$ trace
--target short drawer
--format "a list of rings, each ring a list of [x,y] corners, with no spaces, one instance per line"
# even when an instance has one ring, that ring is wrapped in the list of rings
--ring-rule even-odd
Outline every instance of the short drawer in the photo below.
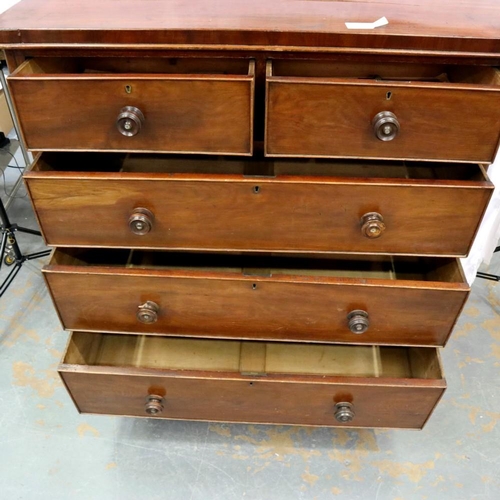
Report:
[[[115,332],[204,337],[362,344],[444,345],[468,295],[469,287],[465,282],[458,260],[452,259],[338,256],[335,260],[207,254],[181,254],[151,251],[58,249],[43,271],[64,328],[70,330]]]
[[[449,161],[492,162],[496,153],[500,132],[500,73],[496,68],[405,64],[361,64],[337,62],[333,63],[309,61],[269,61],[267,71],[266,154],[272,156],[353,157],[415,159]]]
[[[326,426],[422,428],[446,388],[437,350],[432,348],[401,348],[315,345],[174,339],[145,336],[125,336],[79,332],[72,335],[59,372],[79,411],[89,413],[177,419]]]
[[[467,254],[494,187],[482,166],[474,164],[455,164],[329,160],[246,160],[231,158],[172,157],[168,156],[65,153],[43,153],[25,178],[47,244],[55,246],[117,247],[128,248],[159,248],[177,250],[340,253],[397,254],[463,256]]]
[[[252,155],[254,62],[246,60],[150,59],[125,58],[121,59],[97,58],[65,59],[40,58],[25,61],[8,80],[26,144],[31,150],[93,150],[220,153],[243,155]]]

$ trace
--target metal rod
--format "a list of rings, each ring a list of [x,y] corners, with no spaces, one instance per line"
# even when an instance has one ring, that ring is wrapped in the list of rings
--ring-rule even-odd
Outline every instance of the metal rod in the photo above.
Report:
[[[0,82],[4,91],[4,93],[9,111],[19,143],[20,148],[24,159],[25,167],[27,167],[32,163],[22,136],[20,126],[14,107],[9,88],[7,84],[2,64],[0,67]],[[8,209],[15,198],[13,196],[18,191],[22,184],[22,176],[19,176],[11,191],[11,195],[7,200],[5,204],[5,208]]]
[[[10,221],[5,207],[2,200],[0,198],[0,218],[3,232],[7,235],[7,239],[11,238],[15,241],[12,244],[12,249],[15,255],[16,261],[22,259],[22,254],[20,250],[17,242],[12,231],[12,226]]]
[[[18,261],[15,265],[0,287],[0,296],[1,298],[10,285],[21,268],[22,266],[22,261]]]
[[[7,233],[5,230],[2,235],[2,237],[0,245],[0,270],[3,263],[4,256],[7,238]]]
[[[22,175],[20,175],[16,181],[5,204],[6,211],[7,210],[8,210],[10,206],[16,198],[14,196],[22,185],[23,179]]]
[[[38,236],[41,236],[41,232],[36,230],[31,229],[16,225],[15,230],[21,232]]]
[[[11,224],[5,207],[1,199],[0,200],[0,218],[1,226],[6,230],[10,230],[11,228]]]
[[[25,163],[25,166],[28,167],[31,163],[26,146],[25,146],[23,138],[20,132],[21,130],[14,107],[9,88],[7,84],[4,72],[2,67],[0,70],[0,82],[4,91],[6,99],[7,104],[18,139]]]
[[[500,282],[500,276],[498,275],[489,274],[489,273],[478,272],[476,275],[479,279],[480,278],[488,280]]]
[[[42,251],[30,254],[25,255],[24,258],[26,260],[31,260],[35,259],[49,255],[52,251],[53,250],[44,250],[46,251]]]

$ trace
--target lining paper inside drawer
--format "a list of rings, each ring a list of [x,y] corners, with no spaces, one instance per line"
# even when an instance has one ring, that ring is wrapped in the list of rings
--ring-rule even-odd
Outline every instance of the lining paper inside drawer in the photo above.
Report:
[[[64,360],[64,364],[146,368],[168,370],[208,371],[217,372],[232,372],[250,375],[283,374],[367,377],[429,378],[434,379],[442,378],[435,349],[396,347],[318,345],[287,343],[274,343],[181,339],[150,336],[127,336],[121,335],[74,332]]]

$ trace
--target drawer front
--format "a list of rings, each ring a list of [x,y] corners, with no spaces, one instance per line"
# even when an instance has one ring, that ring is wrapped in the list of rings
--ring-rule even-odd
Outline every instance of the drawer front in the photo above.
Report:
[[[269,76],[267,90],[266,151],[267,156],[356,157],[397,159],[451,160],[491,163],[494,159],[500,135],[500,76],[495,89],[484,86],[465,88],[459,85],[442,88],[438,84],[371,82],[322,78]],[[386,126],[388,133],[381,141],[376,134],[383,134]],[[394,138],[393,134],[395,125],[399,131]]]
[[[59,371],[80,412],[182,419],[287,424],[336,426],[421,428],[446,387],[437,349],[334,346],[298,344],[170,339],[147,336],[135,337],[81,332],[73,333]]]
[[[75,246],[236,251],[341,253],[345,252],[395,254],[466,256],[493,189],[489,182],[425,181],[386,179],[358,179],[278,176],[274,178],[246,178],[242,175],[107,174],[36,172],[26,176],[29,191],[47,244],[57,246]],[[138,230],[131,221],[144,218],[144,208],[149,221],[148,231]],[[443,239],[443,226],[447,235]]]
[[[9,77],[9,83],[24,137],[28,147],[33,150],[89,150],[221,153],[240,155],[252,155],[253,106],[253,75],[164,75],[160,74],[140,75],[113,75],[43,74],[27,75],[22,74]]]
[[[150,416],[145,412],[145,402],[150,391],[165,392],[164,409],[156,418],[300,425],[398,428],[422,428],[443,392],[444,388],[403,386],[393,387],[388,385],[384,387],[358,384],[339,384],[296,382],[264,381],[260,376],[243,380],[196,379],[153,376],[136,376],[63,372],[62,377],[80,413],[123,415],[142,417]],[[335,399],[343,399],[347,397],[353,401],[356,415],[352,423],[342,424],[335,419]]]
[[[44,268],[44,274],[63,325],[64,329],[204,337],[285,340],[362,344],[444,345],[468,295],[468,287],[463,283],[441,283],[426,281],[401,281],[388,279],[354,278],[344,277],[312,276],[306,271],[282,275],[272,272],[267,276],[258,275],[259,271],[244,270],[242,274],[205,270],[179,270],[107,268],[68,266],[54,264]],[[151,307],[155,310],[150,319],[149,315]]]

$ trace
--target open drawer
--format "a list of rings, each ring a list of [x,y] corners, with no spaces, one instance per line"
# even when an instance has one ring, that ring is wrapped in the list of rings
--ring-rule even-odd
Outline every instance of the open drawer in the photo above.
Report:
[[[146,251],[57,249],[43,272],[64,328],[68,330],[155,334],[159,335],[361,344],[444,345],[468,295],[469,290],[457,259],[444,258],[362,257],[343,255],[333,260],[208,254],[182,254]]]
[[[152,248],[183,250],[336,253],[354,252],[363,253],[463,256],[467,254],[494,187],[482,166],[474,164],[449,164],[414,162],[374,162],[359,160],[265,160],[212,157],[176,157],[165,155],[123,155],[111,154],[43,153],[24,176],[47,244],[57,246]]]
[[[220,153],[243,155],[252,155],[254,74],[254,62],[250,60],[135,58],[40,58],[25,61],[8,79],[9,84],[27,147],[33,150],[93,150]]]
[[[79,332],[72,334],[59,373],[80,412],[176,419],[327,426],[422,428],[446,388],[438,352],[432,348],[338,346],[178,339],[146,336],[127,336]]]
[[[270,156],[352,157],[481,162],[491,163],[495,157],[500,133],[500,70],[490,67],[470,67],[429,64],[360,64],[343,62],[307,61],[269,61],[267,70],[266,154]]]

